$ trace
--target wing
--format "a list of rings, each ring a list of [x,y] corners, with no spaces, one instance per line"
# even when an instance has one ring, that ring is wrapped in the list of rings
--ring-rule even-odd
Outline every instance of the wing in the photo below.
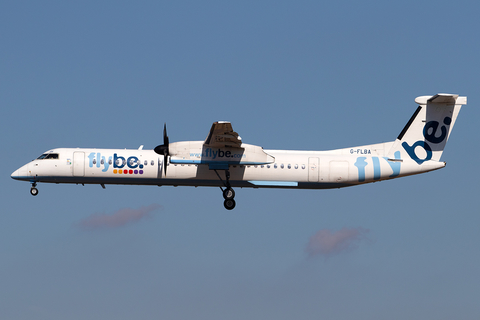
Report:
[[[210,131],[204,143],[205,146],[212,147],[228,147],[241,148],[242,141],[240,136],[235,132],[233,130],[231,123],[226,121],[219,121],[213,123]]]

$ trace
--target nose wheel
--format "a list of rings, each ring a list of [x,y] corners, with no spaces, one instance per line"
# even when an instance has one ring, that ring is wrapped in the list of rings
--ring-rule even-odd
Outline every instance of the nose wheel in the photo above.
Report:
[[[34,182],[33,181],[32,186],[30,190],[31,195],[34,196],[38,195],[38,189],[36,187],[36,183]]]

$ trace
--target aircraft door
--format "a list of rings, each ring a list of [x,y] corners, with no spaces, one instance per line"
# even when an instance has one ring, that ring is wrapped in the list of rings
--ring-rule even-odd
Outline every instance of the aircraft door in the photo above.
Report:
[[[319,180],[319,158],[313,157],[315,158],[309,158],[308,163],[308,181],[311,182],[318,182]]]
[[[81,177],[85,175],[85,153],[83,152],[74,152],[73,159],[73,176],[77,176]]]

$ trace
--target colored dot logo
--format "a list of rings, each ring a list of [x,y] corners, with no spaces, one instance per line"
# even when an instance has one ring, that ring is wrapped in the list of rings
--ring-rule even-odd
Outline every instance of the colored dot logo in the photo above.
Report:
[[[126,170],[118,169],[120,170],[114,169],[113,172],[115,174],[132,174],[136,175],[138,174],[142,174],[145,172],[142,170]]]

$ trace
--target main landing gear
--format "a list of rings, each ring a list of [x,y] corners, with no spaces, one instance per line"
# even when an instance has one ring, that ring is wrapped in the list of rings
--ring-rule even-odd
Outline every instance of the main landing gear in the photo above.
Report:
[[[234,191],[234,190],[229,187],[228,187],[224,190],[223,191],[223,196],[225,200],[224,201],[224,206],[227,210],[231,210],[235,207],[236,203],[234,199],[235,192]]]
[[[236,203],[234,199],[235,195],[234,191],[231,187],[229,180],[230,176],[229,170],[225,170],[226,180],[226,182],[223,181],[217,171],[216,169],[215,172],[221,181],[224,183],[225,188],[224,190],[221,186],[220,188],[222,191],[224,199],[224,206],[227,210],[231,210],[235,208]]]
[[[32,186],[30,190],[31,195],[35,196],[38,195],[38,189],[36,187],[36,182],[32,182]]]

